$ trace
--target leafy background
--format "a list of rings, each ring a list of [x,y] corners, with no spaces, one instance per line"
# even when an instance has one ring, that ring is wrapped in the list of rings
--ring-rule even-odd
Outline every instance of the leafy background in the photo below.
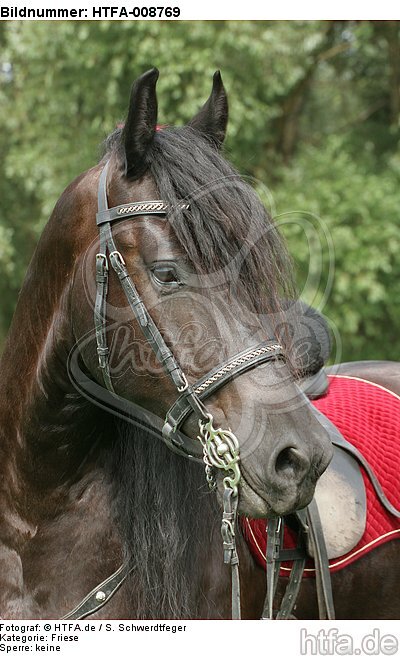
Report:
[[[230,122],[225,154],[251,180],[273,212],[288,241],[304,298],[322,309],[340,335],[344,359],[400,358],[399,329],[400,164],[399,141],[400,91],[400,25],[399,21],[298,21],[52,22],[2,21],[0,27],[0,349],[6,333],[29,259],[54,203],[68,182],[98,159],[99,145],[125,114],[130,86],[135,77],[155,64],[161,71],[158,87],[161,124],[186,122],[209,95],[212,72],[220,67],[230,100]]]

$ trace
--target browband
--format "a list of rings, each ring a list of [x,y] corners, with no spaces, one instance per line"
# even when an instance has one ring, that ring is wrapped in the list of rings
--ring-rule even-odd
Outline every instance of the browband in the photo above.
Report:
[[[104,166],[99,178],[98,197],[98,211],[96,215],[96,220],[97,226],[101,226],[105,224],[109,224],[117,220],[143,215],[163,216],[175,209],[186,210],[190,207],[189,203],[181,202],[173,206],[161,200],[153,200],[137,202],[133,202],[116,206],[112,208],[108,208],[107,191],[107,175],[109,164],[109,159]]]
[[[96,223],[99,226],[105,223],[110,223],[114,221],[136,216],[145,215],[163,216],[174,209],[185,210],[189,209],[190,205],[188,203],[182,202],[175,206],[172,206],[160,200],[151,200],[153,201],[135,202],[121,205],[100,211],[96,215]]]

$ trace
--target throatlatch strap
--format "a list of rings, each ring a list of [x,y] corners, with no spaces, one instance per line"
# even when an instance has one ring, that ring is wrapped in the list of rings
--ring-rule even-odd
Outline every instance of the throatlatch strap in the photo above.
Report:
[[[71,351],[68,358],[67,368],[70,379],[75,388],[79,393],[93,404],[110,413],[136,426],[140,429],[145,429],[153,438],[162,439],[169,449],[178,455],[203,463],[203,448],[199,441],[191,438],[179,431],[172,433],[168,442],[162,435],[163,420],[158,416],[135,403],[108,391],[105,386],[97,383],[85,374],[80,365],[80,354],[79,343]]]

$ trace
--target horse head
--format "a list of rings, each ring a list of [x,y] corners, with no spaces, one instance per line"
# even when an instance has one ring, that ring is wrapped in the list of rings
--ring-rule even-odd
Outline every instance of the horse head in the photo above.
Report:
[[[87,374],[116,397],[133,403],[164,424],[164,440],[176,451],[183,439],[185,455],[200,455],[198,437],[210,436],[210,431],[222,427],[220,434],[212,433],[215,459],[225,451],[219,439],[238,439],[229,457],[240,463],[239,512],[254,516],[283,515],[310,503],[316,482],[328,464],[332,454],[329,436],[309,402],[298,388],[290,361],[291,343],[277,343],[276,328],[284,322],[284,301],[290,276],[286,252],[275,227],[254,191],[224,159],[220,151],[225,135],[228,116],[227,96],[219,72],[215,73],[211,95],[197,115],[185,127],[157,127],[156,68],[138,78],[132,88],[127,121],[108,138],[105,158],[83,179],[80,205],[82,217],[77,240],[84,247],[77,258],[71,301],[74,337],[80,344],[80,356]],[[221,471],[217,468],[216,483],[219,495],[227,485],[223,457]],[[92,330],[94,312],[96,339]],[[283,342],[285,331],[279,330]]]

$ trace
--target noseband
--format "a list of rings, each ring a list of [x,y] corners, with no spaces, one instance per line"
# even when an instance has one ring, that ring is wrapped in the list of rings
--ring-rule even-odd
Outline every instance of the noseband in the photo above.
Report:
[[[224,552],[224,563],[231,565],[232,583],[232,619],[240,619],[240,590],[238,566],[239,562],[236,547],[235,532],[240,476],[239,442],[231,431],[215,427],[213,417],[203,402],[222,387],[242,374],[262,364],[283,357],[282,347],[276,340],[270,340],[240,352],[212,370],[193,384],[189,384],[185,374],[166,343],[143,302],[129,273],[122,255],[117,249],[112,232],[112,224],[117,221],[146,216],[164,218],[172,208],[162,200],[129,203],[109,208],[107,197],[107,175],[109,163],[107,161],[100,175],[98,191],[98,211],[96,217],[99,233],[99,250],[96,256],[96,297],[94,311],[94,320],[99,363],[105,387],[116,399],[120,399],[116,393],[112,381],[107,340],[106,308],[110,263],[119,280],[133,314],[158,360],[169,376],[177,392],[177,399],[167,412],[160,436],[168,447],[177,454],[201,460],[205,463],[206,479],[211,490],[216,487],[215,469],[223,470],[223,515],[221,529]],[[129,563],[125,563],[120,569],[93,590],[66,618],[80,619],[94,613],[108,601],[123,583],[130,570]],[[184,422],[193,413],[197,416],[199,429],[197,441],[188,437],[180,430]],[[178,205],[178,210],[190,210],[189,204],[183,202]],[[152,428],[159,428],[159,418],[155,416]]]

